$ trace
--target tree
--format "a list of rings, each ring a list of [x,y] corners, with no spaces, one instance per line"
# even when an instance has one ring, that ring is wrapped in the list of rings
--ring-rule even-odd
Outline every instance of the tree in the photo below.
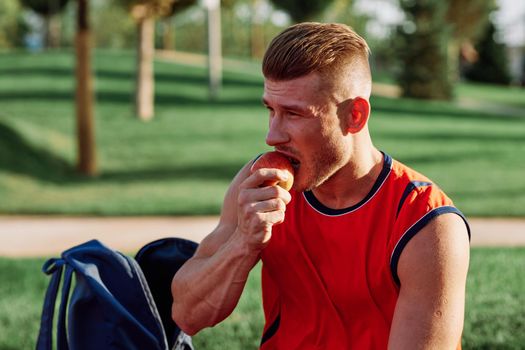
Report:
[[[135,112],[138,118],[145,121],[152,119],[154,114],[154,75],[153,71],[154,41],[155,17],[168,13],[171,9],[172,0],[126,0],[132,2],[131,9],[131,14],[137,24],[137,73],[135,91]]]
[[[263,57],[267,41],[267,29],[272,26],[270,18],[274,12],[273,6],[266,0],[221,0],[221,15],[222,19],[224,40],[226,44],[224,48],[228,54],[238,56],[248,56],[252,58],[259,59]]]
[[[316,16],[320,14],[330,5],[333,0],[311,0],[307,1],[299,0],[270,0],[276,7],[281,9],[287,12],[290,16],[294,22],[301,22],[311,20]]]
[[[174,47],[174,36],[171,19],[175,14],[179,13],[196,4],[197,0],[179,0],[172,3],[171,11],[164,15],[162,19],[162,48],[165,50],[172,50]]]
[[[92,26],[97,29],[93,33],[93,43],[96,48],[110,48],[114,49],[131,48],[135,47],[134,43],[135,39],[136,24],[133,19],[129,16],[127,9],[118,3],[110,1],[95,1],[91,3],[92,15]],[[106,24],[111,23],[111,25]]]
[[[487,26],[489,22],[489,15],[494,10],[496,5],[494,0],[448,0],[449,4],[446,14],[446,20],[451,26],[451,37],[448,48],[449,53],[448,57],[451,77],[452,81],[458,80],[459,76],[459,63],[460,49],[463,43],[468,42],[477,42]]]
[[[58,47],[60,44],[60,19],[57,15],[65,8],[69,0],[21,0],[21,3],[26,7],[43,17],[46,25],[45,43],[46,47]]]
[[[120,0],[123,4],[129,8],[131,15],[137,23],[137,73],[135,93],[135,110],[138,118],[145,121],[152,119],[154,114],[154,79],[153,68],[154,46],[155,19],[159,17],[166,17],[184,9],[192,4],[192,1],[182,0]]]
[[[522,56],[521,72],[520,83],[522,87],[525,87],[525,56]]]
[[[263,23],[264,19],[261,14],[263,14],[262,8],[263,4],[262,0],[252,0],[251,5],[252,9],[250,21],[250,45],[251,57],[254,58],[260,59],[263,57],[265,48],[264,27]]]
[[[506,48],[504,44],[496,42],[494,38],[496,30],[494,23],[490,22],[481,41],[476,46],[478,53],[478,59],[466,72],[466,78],[473,81],[496,84],[508,85],[511,80],[506,52]]]
[[[209,98],[212,100],[217,100],[222,83],[222,34],[221,25],[220,0],[207,0],[204,2],[207,9],[208,43],[208,67],[209,89]]]
[[[95,152],[94,121],[93,112],[93,94],[90,53],[90,36],[89,13],[88,0],[77,0],[77,28],[75,41],[76,49],[76,105],[77,127],[78,153],[77,166],[79,171],[84,174],[90,176],[96,175],[97,171]]]
[[[20,46],[23,44],[23,39],[24,35],[27,31],[27,25],[23,22],[21,14],[22,14],[22,10],[18,0],[4,0],[0,2],[0,48],[8,48]]]
[[[398,50],[401,62],[401,71],[398,77],[398,82],[402,90],[403,96],[418,98],[435,99],[450,99],[452,95],[452,84],[450,80],[447,63],[448,63],[447,42],[450,37],[450,27],[445,20],[448,3],[440,0],[427,0],[423,1],[411,0],[401,0],[400,4],[406,15],[406,22],[398,28],[399,38],[399,46]]]

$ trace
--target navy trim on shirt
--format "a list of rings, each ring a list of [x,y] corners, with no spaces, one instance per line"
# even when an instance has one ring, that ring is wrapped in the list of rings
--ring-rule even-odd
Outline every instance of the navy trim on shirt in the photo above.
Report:
[[[365,198],[358,203],[350,207],[345,208],[341,209],[333,209],[326,206],[319,201],[315,196],[312,191],[305,191],[303,194],[307,202],[317,211],[323,214],[330,216],[337,216],[345,214],[353,211],[364,205],[367,202],[375,195],[384,182],[388,176],[391,170],[392,164],[392,158],[387,154],[382,152],[384,157],[383,167],[371,190],[369,192]]]
[[[261,346],[273,336],[274,336],[278,329],[280,325],[280,312],[278,315],[272,324],[271,324],[263,335],[261,341],[260,346]]]
[[[396,245],[394,249],[391,257],[390,266],[392,276],[396,284],[400,287],[400,282],[399,277],[397,273],[397,269],[400,256],[403,250],[410,240],[425,226],[434,218],[440,215],[447,213],[454,213],[460,216],[464,221],[466,225],[468,234],[470,241],[471,233],[470,228],[467,221],[465,217],[457,208],[450,206],[442,206],[434,209],[427,213],[406,231],[400,239]]]
[[[403,193],[397,209],[396,217],[398,216],[402,206],[404,202],[408,196],[411,192],[419,187],[423,187],[432,185],[433,184],[429,182],[417,181],[411,181],[406,187]]]

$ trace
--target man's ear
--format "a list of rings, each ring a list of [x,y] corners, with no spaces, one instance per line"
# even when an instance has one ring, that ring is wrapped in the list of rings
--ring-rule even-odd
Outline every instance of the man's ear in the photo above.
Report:
[[[347,132],[352,133],[357,133],[363,129],[367,123],[370,113],[370,103],[365,99],[361,97],[356,97],[351,101],[350,110],[348,117]]]

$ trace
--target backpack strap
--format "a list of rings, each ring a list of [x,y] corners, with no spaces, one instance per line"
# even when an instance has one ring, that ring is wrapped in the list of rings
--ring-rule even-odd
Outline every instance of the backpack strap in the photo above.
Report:
[[[52,340],[53,322],[56,299],[60,283],[64,263],[64,259],[53,258],[46,261],[42,268],[43,272],[48,275],[52,274],[52,278],[46,291],[43,307],[39,333],[36,348],[38,350],[52,350]]]
[[[64,277],[63,281],[61,301],[59,311],[59,315],[57,329],[57,350],[69,350],[67,335],[66,324],[66,311],[67,309],[70,291],[72,276],[74,269],[70,266],[66,264],[65,267]]]

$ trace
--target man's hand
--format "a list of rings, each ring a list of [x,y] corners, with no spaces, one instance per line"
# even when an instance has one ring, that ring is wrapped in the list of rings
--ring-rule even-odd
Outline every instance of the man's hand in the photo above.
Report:
[[[286,206],[291,201],[291,197],[290,193],[277,185],[260,187],[264,182],[273,182],[286,181],[289,175],[286,171],[275,169],[262,168],[257,170],[244,180],[239,188],[237,215],[238,213],[238,224],[236,232],[233,238],[242,240],[251,251],[258,252],[264,248],[268,243],[271,237],[271,230],[273,225],[281,223],[284,221]]]
[[[218,226],[200,244],[194,256],[179,269],[172,282],[172,293],[173,297],[172,316],[174,320],[185,333],[192,335],[205,327],[213,326],[228,316],[237,305],[250,271],[260,258],[260,252],[270,239],[272,226],[283,221],[286,204],[291,200],[290,194],[279,186],[261,186],[266,180],[280,181],[285,179],[286,175],[285,171],[274,169],[260,169],[252,173],[250,169],[251,163],[247,163],[234,179],[226,194]]]

